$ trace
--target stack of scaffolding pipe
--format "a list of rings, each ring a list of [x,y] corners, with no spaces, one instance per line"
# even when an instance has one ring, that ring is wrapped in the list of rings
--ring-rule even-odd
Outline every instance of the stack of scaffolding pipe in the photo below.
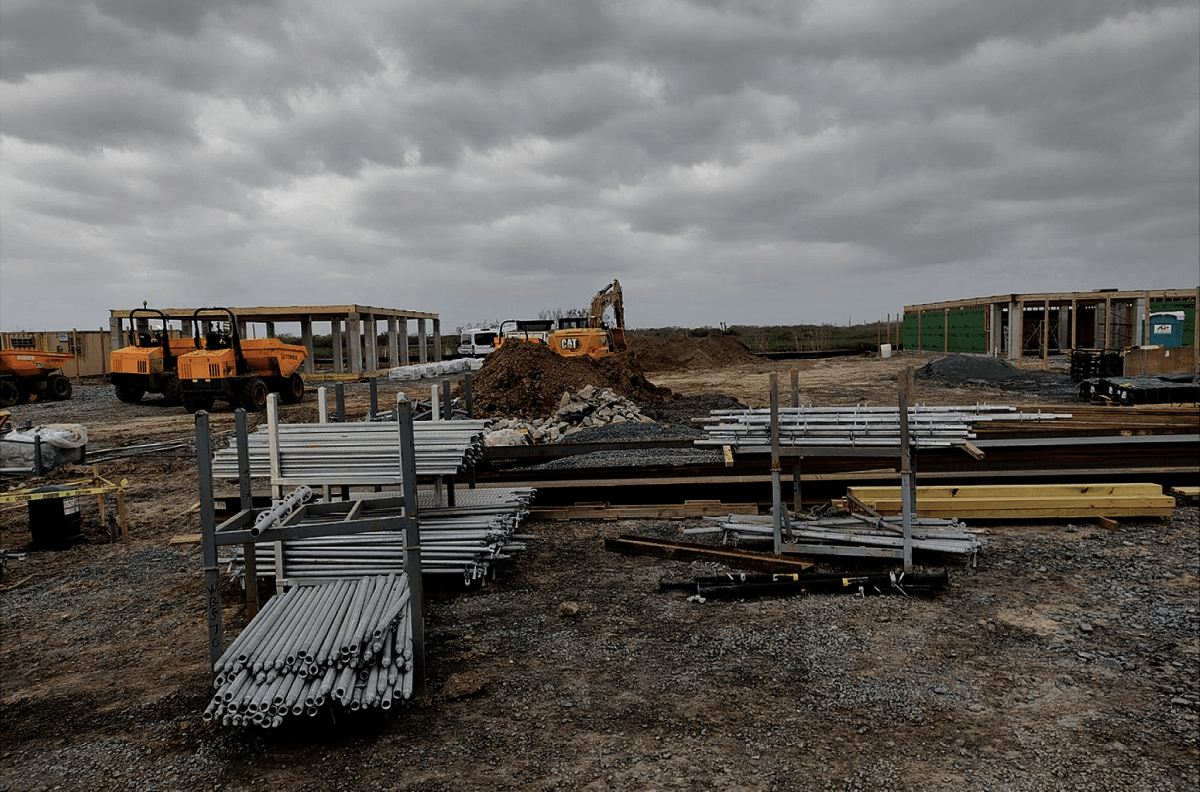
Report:
[[[397,423],[355,423],[351,424],[281,424],[277,426],[281,477],[313,484],[394,483],[400,481],[399,441]],[[415,463],[418,476],[450,476],[482,459],[485,421],[462,420],[414,424]],[[271,474],[269,432],[265,425],[247,437],[251,477],[268,478]],[[213,476],[222,479],[238,479],[237,445],[232,441],[229,447],[215,452],[213,462]]]
[[[412,696],[412,641],[408,607],[411,596],[406,575],[401,573],[298,586],[271,599],[231,644],[215,665],[214,695],[203,716],[206,721],[218,720],[227,725],[257,725],[276,728],[286,715],[314,715],[326,702],[336,702],[352,711],[365,707],[391,708],[394,700]]]
[[[840,408],[783,408],[778,411],[780,443],[786,446],[804,446],[896,447],[900,445],[901,433],[898,408],[861,406]],[[991,421],[1041,421],[1069,418],[1069,414],[1047,413],[1017,413],[1013,407],[993,405],[978,405],[971,407],[909,407],[908,414],[909,432],[912,443],[918,448],[959,447],[975,437],[973,429],[976,424]],[[704,426],[707,437],[694,441],[697,446],[731,446],[743,453],[769,452],[771,414],[769,409],[714,411],[706,421],[718,421]]]
[[[878,521],[863,517],[792,520],[785,532],[785,540],[827,547],[835,554],[837,546],[855,545],[871,547],[895,547],[902,542],[899,524],[892,524],[891,531],[878,526]],[[967,530],[961,522],[955,519],[925,517],[912,519],[912,545],[914,549],[956,555],[973,556],[986,548],[986,539]],[[731,515],[723,518],[705,518],[717,524],[713,529],[684,529],[685,534],[703,533],[711,531],[723,531],[727,540],[772,539],[774,532],[772,515]]]
[[[512,554],[526,549],[521,539],[515,533],[535,492],[532,488],[497,489],[463,492],[466,504],[461,506],[419,510],[422,571],[426,574],[461,575],[466,583],[484,578],[494,570],[497,562],[511,559]],[[260,576],[297,580],[385,574],[404,570],[404,535],[398,532],[365,532],[352,535],[317,537],[282,542],[283,574],[278,574],[274,544],[264,542],[256,544],[256,569]],[[221,560],[230,565],[230,573],[236,580],[245,573],[241,546],[232,546],[232,556]],[[384,518],[399,512],[399,506],[371,510],[372,515]],[[363,499],[373,500],[369,493]]]

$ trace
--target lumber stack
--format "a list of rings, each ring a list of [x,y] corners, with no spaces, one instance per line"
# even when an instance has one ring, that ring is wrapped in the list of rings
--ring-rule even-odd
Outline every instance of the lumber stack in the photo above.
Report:
[[[1039,484],[1021,485],[919,486],[916,495],[916,513],[919,517],[973,519],[1039,519],[1105,517],[1167,517],[1175,508],[1175,498],[1164,494],[1161,485],[1146,483],[1106,484]],[[851,487],[843,504],[848,509],[856,508],[855,500],[880,514],[895,514],[901,512],[901,492],[899,487]]]

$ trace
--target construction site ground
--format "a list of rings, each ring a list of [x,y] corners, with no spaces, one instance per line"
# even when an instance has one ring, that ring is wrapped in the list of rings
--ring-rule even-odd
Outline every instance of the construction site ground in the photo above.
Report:
[[[616,790],[1193,790],[1200,787],[1200,532],[1195,505],[1180,505],[1168,519],[1123,519],[1114,531],[1088,520],[980,524],[989,543],[976,568],[951,566],[949,590],[932,597],[811,595],[699,603],[657,584],[723,571],[719,566],[609,553],[603,539],[625,534],[677,539],[694,520],[529,521],[520,530],[537,537],[486,586],[431,585],[426,602],[428,693],[383,713],[322,710],[316,717],[288,718],[280,728],[226,727],[200,719],[211,695],[199,545],[168,542],[200,529],[192,415],[161,403],[120,404],[103,382],[83,382],[69,401],[14,407],[17,424],[84,424],[99,475],[126,484],[129,542],[111,541],[93,499],[82,499],[85,541],[62,551],[28,551],[23,562],[10,561],[0,583],[0,790]],[[726,339],[645,341],[611,380],[661,404],[675,395],[726,394],[751,407],[767,406],[771,371],[785,390],[798,369],[802,401],[819,406],[895,405],[897,373],[937,362],[940,356],[907,354],[764,362]],[[917,401],[931,404],[1050,405],[1069,412],[1074,388],[1061,376],[968,361],[918,378]],[[30,540],[26,503],[0,506],[0,549],[23,553]],[[91,462],[5,483],[6,489],[80,480],[92,476]],[[246,623],[242,589],[226,583],[224,621],[232,634]],[[552,379],[570,390],[582,374],[527,371],[504,388],[533,387]],[[386,407],[398,389],[426,399],[430,383],[383,383],[379,402]],[[348,418],[367,411],[367,387],[346,385]],[[303,404],[281,409],[284,421],[313,421],[317,410],[311,394]],[[229,436],[233,414],[219,404],[211,418],[219,440]],[[492,378],[486,365],[478,374],[483,398]]]

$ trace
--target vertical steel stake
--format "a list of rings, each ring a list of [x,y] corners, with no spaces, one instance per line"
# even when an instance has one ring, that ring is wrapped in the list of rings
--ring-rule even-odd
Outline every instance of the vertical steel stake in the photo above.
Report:
[[[224,652],[224,637],[221,610],[220,581],[215,534],[215,519],[211,465],[212,459],[208,411],[201,410],[195,414],[196,440],[202,537],[202,562],[205,576],[206,604],[210,666],[215,675],[215,665]]]

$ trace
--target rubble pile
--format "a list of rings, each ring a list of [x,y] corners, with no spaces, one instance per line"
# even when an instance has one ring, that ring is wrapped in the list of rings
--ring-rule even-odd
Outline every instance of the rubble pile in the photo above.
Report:
[[[518,419],[502,419],[492,423],[485,438],[486,444],[494,446],[533,444],[558,442],[564,437],[583,430],[601,426],[626,423],[653,423],[653,419],[643,414],[637,405],[607,388],[599,388],[589,385],[573,394],[564,392],[554,413],[549,418],[528,420]]]
[[[592,358],[584,355],[568,357],[557,354],[543,344],[510,340],[486,358],[483,367],[473,378],[473,412],[476,417],[542,419],[557,410],[562,393],[575,393],[588,386],[611,389],[617,395],[641,404],[661,403],[678,398],[673,392],[649,382],[630,353],[620,353],[601,358]],[[460,385],[454,395],[462,395]]]

